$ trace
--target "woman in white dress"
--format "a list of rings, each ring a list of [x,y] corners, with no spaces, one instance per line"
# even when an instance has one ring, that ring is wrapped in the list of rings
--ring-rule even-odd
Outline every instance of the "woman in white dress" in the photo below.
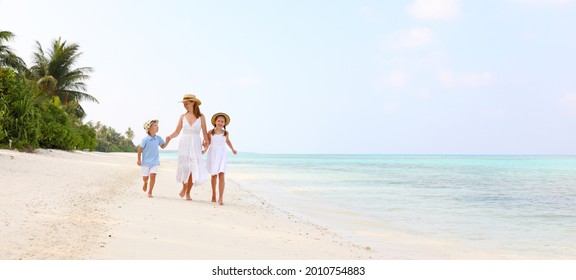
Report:
[[[214,128],[208,132],[208,138],[210,143],[207,158],[207,165],[208,171],[212,177],[211,179],[212,191],[212,202],[216,202],[216,181],[219,180],[219,194],[218,203],[223,206],[223,196],[225,184],[225,179],[224,175],[226,171],[227,158],[226,147],[227,144],[235,155],[238,152],[234,149],[229,137],[229,133],[226,128],[230,121],[230,119],[228,115],[224,113],[218,113],[213,115],[211,121]]]
[[[207,181],[209,177],[204,160],[202,158],[202,146],[207,147],[209,143],[204,115],[200,112],[199,105],[201,105],[201,101],[191,94],[187,94],[182,98],[183,105],[187,112],[180,117],[176,128],[172,134],[168,136],[171,139],[177,137],[182,131],[182,137],[179,143],[178,150],[178,157],[176,177],[177,181],[183,185],[179,196],[191,201],[190,192],[194,184],[198,185]],[[204,141],[200,139],[200,131],[203,135]]]

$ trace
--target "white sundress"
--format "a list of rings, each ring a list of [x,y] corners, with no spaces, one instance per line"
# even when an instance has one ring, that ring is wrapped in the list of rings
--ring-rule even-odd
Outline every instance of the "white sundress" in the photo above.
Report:
[[[217,134],[211,135],[211,141],[207,156],[207,168],[210,175],[216,175],[220,173],[225,173],[226,169],[227,161],[226,142],[226,138],[223,133],[221,134]]]
[[[182,137],[180,140],[178,148],[178,160],[176,176],[177,181],[181,183],[187,183],[189,175],[192,175],[192,182],[194,185],[198,184],[202,184],[207,181],[209,177],[204,160],[202,158],[202,144],[200,136],[201,126],[201,121],[199,117],[191,126],[184,116],[182,119]]]

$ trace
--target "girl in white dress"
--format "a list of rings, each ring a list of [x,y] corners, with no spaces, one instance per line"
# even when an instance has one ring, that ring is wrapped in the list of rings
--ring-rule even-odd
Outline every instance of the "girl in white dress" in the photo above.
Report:
[[[194,184],[198,185],[207,181],[209,177],[204,160],[202,158],[202,146],[207,147],[209,143],[204,115],[200,113],[199,105],[201,105],[201,101],[191,94],[187,94],[182,98],[183,105],[187,112],[180,117],[176,129],[171,135],[166,137],[171,139],[177,137],[182,130],[182,138],[179,143],[178,150],[178,159],[176,177],[177,181],[183,185],[179,196],[191,201],[190,192]],[[203,142],[200,137],[200,131],[203,134],[204,140]]]
[[[228,115],[224,113],[215,113],[212,118],[211,121],[214,128],[208,132],[209,146],[207,157],[207,165],[208,171],[212,177],[211,176],[212,194],[212,202],[216,202],[216,183],[219,179],[219,194],[218,203],[223,206],[223,196],[225,184],[225,179],[224,175],[226,171],[227,158],[226,147],[227,144],[236,156],[237,152],[234,148],[229,138],[229,133],[226,128],[230,121],[230,119]]]

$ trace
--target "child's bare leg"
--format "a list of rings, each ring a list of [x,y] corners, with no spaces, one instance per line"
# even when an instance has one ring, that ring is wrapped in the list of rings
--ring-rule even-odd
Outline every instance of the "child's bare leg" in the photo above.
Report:
[[[225,185],[225,178],[224,173],[220,173],[218,174],[219,180],[219,196],[218,203],[221,205],[223,205],[223,197]]]
[[[154,197],[152,195],[153,187],[154,189],[156,175],[155,173],[151,173],[150,176],[150,184],[148,192],[148,197],[150,198]]]
[[[192,176],[190,175],[188,179],[187,185],[186,188],[186,200],[192,200],[190,196],[190,194],[192,187],[193,183],[192,185]]]
[[[143,187],[143,191],[146,192],[147,190],[148,182],[148,178],[150,177],[146,176],[143,176],[143,180],[144,182]]]
[[[216,202],[216,187],[217,175],[213,175],[211,178],[212,193],[212,197],[211,201],[214,202]]]

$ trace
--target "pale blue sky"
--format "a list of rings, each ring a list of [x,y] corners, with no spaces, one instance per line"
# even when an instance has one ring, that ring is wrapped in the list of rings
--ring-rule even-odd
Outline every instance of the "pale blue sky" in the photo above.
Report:
[[[0,29],[13,32],[17,37],[9,45],[30,64],[36,39],[46,48],[57,37],[79,44],[83,53],[80,66],[94,67],[88,90],[101,104],[82,103],[88,114],[86,121],[97,120],[123,133],[130,126],[136,133],[135,144],[145,135],[142,125],[146,119],[160,119],[160,135],[164,136],[172,132],[183,109],[179,101],[184,93],[195,93],[203,102],[201,109],[208,117],[222,110],[231,116],[231,139],[239,152],[284,153],[498,154],[576,154],[576,4],[576,0],[503,0],[469,1],[447,0],[371,1],[112,1],[0,1]],[[177,149],[178,137],[168,148]]]

